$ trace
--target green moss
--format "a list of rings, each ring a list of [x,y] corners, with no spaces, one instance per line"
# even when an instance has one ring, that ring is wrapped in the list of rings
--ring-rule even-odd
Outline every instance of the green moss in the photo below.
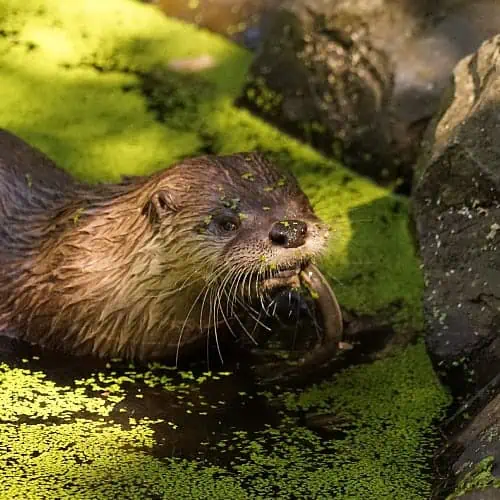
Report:
[[[249,77],[247,83],[246,96],[249,101],[255,105],[257,109],[266,114],[271,114],[279,112],[282,101],[282,96],[278,93],[268,87],[262,77]]]
[[[0,0],[0,9],[0,49],[2,104],[0,115],[1,125],[37,146],[74,174],[91,180],[116,179],[121,175],[146,173],[194,153],[201,143],[197,132],[159,125],[140,91],[141,80],[135,72],[150,72],[153,78],[161,78],[163,65],[170,59],[200,56],[208,50],[217,63],[215,68],[205,72],[213,92],[222,100],[230,100],[241,86],[249,55],[241,49],[218,38],[178,22],[169,21],[152,7],[141,6],[138,2],[122,0],[71,2],[29,0],[25,1]],[[173,82],[178,80],[177,75],[170,75]]]
[[[492,487],[500,489],[500,479],[493,476],[492,471],[495,461],[494,457],[486,457],[479,463],[468,473],[465,476],[459,483],[456,488],[454,493],[447,497],[450,500],[460,497],[471,491],[484,489]]]
[[[271,396],[271,401],[281,401],[292,414],[298,410],[331,415],[332,435],[341,434],[339,439],[323,440],[313,432],[298,425],[293,419],[285,417],[279,427],[266,430],[251,441],[242,437],[235,439],[245,461],[235,466],[241,478],[249,480],[249,490],[259,497],[271,498],[275,484],[284,498],[370,498],[383,499],[402,498],[406,500],[427,498],[430,490],[427,472],[429,454],[433,446],[433,436],[427,432],[434,419],[438,418],[447,400],[433,374],[423,346],[419,345],[410,348],[400,357],[385,360],[366,367],[349,369],[330,381],[298,393],[279,393]],[[418,379],[418,390],[414,384]]]
[[[1,499],[38,499],[130,499],[161,498],[202,499],[207,498],[221,499],[246,497],[244,491],[233,478],[228,476],[215,479],[216,475],[225,472],[217,467],[202,467],[195,462],[169,459],[162,461],[147,454],[153,443],[153,431],[145,424],[135,425],[127,431],[118,425],[102,424],[83,420],[54,427],[39,425],[22,425],[17,428],[0,424],[0,441],[3,451],[0,461],[2,482]]]
[[[196,394],[200,384],[229,376],[227,372],[216,374],[208,372],[197,377],[190,372],[182,372],[174,378],[165,375],[166,368],[154,364],[149,371],[139,372],[132,369],[120,375],[113,371],[99,372],[88,378],[75,380],[71,387],[59,385],[48,379],[45,373],[26,369],[12,368],[3,363],[0,367],[0,477],[2,481],[1,499],[82,498],[148,498],[154,495],[165,498],[206,498],[205,493],[212,498],[241,498],[243,489],[229,477],[218,480],[214,477],[224,471],[216,467],[202,467],[199,463],[180,460],[158,460],[150,454],[155,443],[153,426],[163,421],[143,418],[138,422],[123,403],[133,384],[134,390],[149,387],[157,387],[180,394]],[[128,425],[113,423],[118,411],[122,414],[123,409]],[[198,400],[198,406],[203,406],[203,402]],[[172,429],[178,427],[170,422]]]
[[[89,412],[101,416],[109,416],[113,406],[106,401],[89,397],[83,389],[72,390],[68,387],[57,386],[54,382],[47,380],[45,374],[40,372],[34,373],[27,369],[11,368],[5,364],[0,364],[0,385],[3,389],[0,398],[0,414],[1,422],[16,422],[21,418],[39,421],[46,420],[50,417],[56,417],[60,420],[67,420],[73,416],[75,412]]]

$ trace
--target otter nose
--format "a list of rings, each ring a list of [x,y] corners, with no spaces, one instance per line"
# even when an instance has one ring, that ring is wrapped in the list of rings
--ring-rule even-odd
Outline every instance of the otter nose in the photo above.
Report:
[[[272,242],[277,245],[287,248],[294,248],[303,245],[305,242],[307,231],[307,225],[305,222],[298,220],[285,220],[283,221],[279,221],[274,223],[270,231],[269,236]]]

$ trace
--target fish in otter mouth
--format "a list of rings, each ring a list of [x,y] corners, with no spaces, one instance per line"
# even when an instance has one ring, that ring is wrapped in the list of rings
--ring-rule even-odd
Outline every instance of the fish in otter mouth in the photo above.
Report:
[[[281,171],[259,154],[254,153],[201,157],[187,160],[147,177],[133,177],[114,184],[87,184],[77,181],[58,168],[45,156],[8,132],[0,131],[0,334],[13,334],[31,342],[73,353],[143,360],[169,357],[212,339],[219,345],[228,331],[233,333],[244,329],[241,314],[251,314],[279,288],[306,288],[317,302],[324,319],[324,342],[336,349],[342,330],[340,309],[329,285],[313,262],[325,251],[328,238],[327,228],[315,215],[307,198],[291,174]]]

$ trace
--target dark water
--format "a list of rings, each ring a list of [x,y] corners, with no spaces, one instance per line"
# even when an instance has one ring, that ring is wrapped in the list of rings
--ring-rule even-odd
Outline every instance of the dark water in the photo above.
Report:
[[[113,421],[126,426],[131,415],[138,420],[145,418],[165,420],[155,426],[157,442],[152,452],[157,456],[193,459],[202,457],[214,463],[224,464],[228,459],[228,455],[217,450],[216,443],[239,428],[251,433],[279,423],[281,417],[264,393],[277,387],[295,390],[323,380],[347,367],[372,362],[374,354],[380,351],[393,336],[392,330],[356,332],[356,338],[351,338],[353,348],[322,366],[315,366],[285,375],[286,361],[316,343],[318,334],[307,317],[298,318],[294,316],[284,320],[272,320],[273,335],[261,332],[257,348],[246,338],[224,345],[222,361],[215,344],[211,350],[184,359],[177,369],[170,364],[139,365],[117,360],[111,362],[89,356],[79,357],[43,348],[14,339],[0,336],[0,362],[10,367],[45,373],[48,379],[60,386],[74,387],[75,380],[84,380],[102,374],[110,379],[130,376],[134,381],[126,385],[126,413],[113,412]],[[152,386],[146,382],[152,373],[157,381],[163,377],[169,382]],[[189,432],[178,433],[170,422],[180,422]],[[106,389],[95,389],[94,397],[107,398]],[[311,422],[310,428],[318,431],[318,423]],[[76,417],[89,418],[84,412]],[[166,389],[170,385],[172,390]]]

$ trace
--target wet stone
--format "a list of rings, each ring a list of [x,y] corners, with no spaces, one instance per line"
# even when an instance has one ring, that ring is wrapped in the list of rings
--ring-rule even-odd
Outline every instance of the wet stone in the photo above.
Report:
[[[477,49],[482,41],[497,33],[500,22],[500,4],[494,0],[480,0],[471,7],[471,2],[451,0],[408,2],[389,0],[355,0],[332,2],[317,0],[290,0],[278,3],[266,13],[262,42],[258,49],[246,87],[238,103],[345,163],[357,171],[383,182],[395,180],[401,184],[400,189],[406,192],[411,181],[412,167],[418,153],[422,133],[438,106],[440,97],[454,66],[460,58]]]
[[[497,109],[500,96],[500,36],[496,36],[483,44],[477,52],[463,59],[455,68],[452,82],[446,91],[439,111],[426,132],[423,149],[416,172],[413,194],[413,210],[425,278],[425,311],[427,327],[427,347],[436,369],[455,396],[455,413],[445,431],[449,442],[441,452],[444,481],[457,485],[457,491],[466,491],[469,498],[500,498],[500,491],[494,496],[484,496],[483,488],[498,481],[500,459],[500,234],[497,229],[500,218],[500,148],[500,116]]]

